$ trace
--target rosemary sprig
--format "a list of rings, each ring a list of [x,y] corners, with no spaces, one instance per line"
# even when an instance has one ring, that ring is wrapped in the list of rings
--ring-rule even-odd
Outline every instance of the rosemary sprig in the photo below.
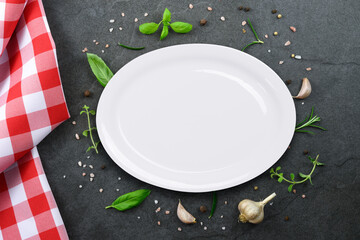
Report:
[[[91,127],[90,120],[90,114],[93,115],[95,115],[95,110],[90,110],[89,112],[89,106],[85,105],[84,104],[83,109],[86,109],[80,112],[80,115],[84,113],[86,113],[87,117],[88,125],[88,129],[83,131],[83,136],[88,137],[88,135],[90,135],[91,143],[92,141],[92,146],[89,146],[86,152],[90,151],[93,148],[98,155],[98,151],[97,147],[100,142],[95,142],[93,138],[92,131],[92,130],[96,130],[96,127]]]
[[[321,118],[317,116],[318,115],[313,116],[314,112],[314,107],[312,107],[312,110],[310,116],[308,117],[303,121],[296,125],[295,130],[295,132],[300,132],[314,134],[314,132],[307,130],[303,130],[303,128],[307,127],[311,127],[318,128],[324,131],[326,131],[326,129],[320,126],[316,125],[313,124],[321,121]]]
[[[132,47],[119,43],[118,44],[118,45],[124,48],[132,50],[141,50],[145,48],[146,47]]]
[[[280,184],[283,180],[291,184],[288,187],[288,191],[291,192],[294,185],[299,184],[301,184],[309,180],[312,186],[313,184],[311,178],[312,175],[316,167],[316,166],[325,165],[322,163],[318,162],[319,155],[317,155],[315,159],[311,158],[310,156],[308,157],[313,164],[313,167],[310,173],[308,174],[307,175],[300,172],[299,171],[299,176],[304,179],[299,181],[295,181],[295,177],[294,173],[290,173],[290,178],[291,180],[288,179],[283,176],[283,173],[279,172],[281,169],[281,167],[279,166],[274,170],[275,169],[271,168],[270,173],[270,177],[273,178],[274,176],[279,178],[277,180]]]
[[[247,21],[252,31],[253,32],[256,39],[257,40],[250,43],[243,48],[242,49],[241,51],[243,51],[248,47],[255,44],[263,44],[264,42],[260,40],[256,32],[253,27],[249,18],[248,17],[248,21]]]
[[[213,192],[213,199],[211,212],[209,216],[209,219],[212,217],[215,211],[217,204],[217,196],[216,192]]]

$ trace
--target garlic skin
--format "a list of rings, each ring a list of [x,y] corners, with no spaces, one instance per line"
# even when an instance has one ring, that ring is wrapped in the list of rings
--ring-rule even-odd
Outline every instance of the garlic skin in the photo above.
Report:
[[[238,209],[240,212],[239,219],[242,223],[251,222],[249,223],[257,224],[263,221],[264,217],[264,206],[276,196],[276,193],[272,193],[272,194],[262,201],[258,202],[257,202],[247,199],[242,200],[238,205]]]
[[[186,224],[191,224],[196,223],[196,218],[187,211],[183,206],[179,199],[179,202],[177,210],[177,215],[180,220],[181,221]]]
[[[293,96],[293,98],[298,99],[303,99],[307,98],[310,94],[312,90],[312,88],[310,82],[308,78],[303,78],[302,83],[302,85],[300,90],[297,96]]]

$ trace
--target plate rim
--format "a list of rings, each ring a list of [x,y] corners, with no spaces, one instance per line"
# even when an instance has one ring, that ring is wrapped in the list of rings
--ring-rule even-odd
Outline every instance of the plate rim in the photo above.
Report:
[[[261,173],[252,174],[244,180],[240,182],[232,182],[230,183],[226,182],[220,187],[207,187],[210,185],[201,185],[191,189],[184,187],[171,185],[171,182],[171,181],[162,181],[158,182],[148,177],[145,177],[139,174],[133,169],[131,167],[127,167],[124,163],[119,160],[120,156],[116,156],[111,149],[111,147],[106,144],[105,138],[102,133],[102,129],[101,124],[97,124],[101,121],[101,117],[102,107],[102,103],[104,100],[104,96],[107,92],[106,89],[108,89],[111,84],[111,80],[107,85],[102,92],[97,106],[96,123],[99,138],[106,152],[115,163],[122,169],[130,175],[146,183],[169,190],[175,191],[186,192],[198,193],[203,192],[208,192],[227,189],[233,187],[243,184],[259,176],[265,172],[267,168],[264,170],[258,171]],[[296,120],[296,111],[295,104],[292,98],[292,96],[289,90],[278,74],[271,68],[266,64],[257,58],[251,55],[237,49],[231,47],[220,45],[215,44],[197,43],[191,43],[189,44],[179,44],[156,49],[140,55],[136,57],[127,63],[117,71],[113,77],[114,78],[121,74],[123,69],[128,65],[140,58],[146,55],[151,54],[158,51],[166,51],[166,49],[173,48],[191,47],[195,46],[199,47],[212,47],[228,49],[236,52],[239,54],[243,54],[247,57],[253,58],[256,61],[268,68],[281,82],[286,88],[290,99],[292,104],[291,104],[293,123],[293,127],[295,130]],[[280,152],[278,157],[276,157],[276,160],[272,165],[279,161],[287,149],[286,148]],[[288,144],[292,141],[295,131],[292,131],[287,140]],[[170,184],[166,183],[170,182]]]

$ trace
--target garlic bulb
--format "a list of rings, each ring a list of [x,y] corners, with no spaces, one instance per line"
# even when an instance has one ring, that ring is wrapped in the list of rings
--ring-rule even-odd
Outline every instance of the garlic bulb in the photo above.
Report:
[[[263,221],[264,215],[264,207],[269,201],[273,199],[276,195],[277,194],[273,193],[272,194],[262,201],[258,202],[257,202],[247,199],[241,201],[238,206],[239,212],[240,210],[239,220],[244,223],[249,222],[255,224],[257,224]]]
[[[298,99],[303,99],[307,98],[310,94],[312,90],[312,88],[310,82],[308,78],[303,78],[302,83],[302,85],[300,90],[297,96],[293,96],[293,98]]]
[[[187,211],[183,206],[179,199],[179,202],[177,210],[177,215],[181,222],[188,224],[196,223],[196,218]]]

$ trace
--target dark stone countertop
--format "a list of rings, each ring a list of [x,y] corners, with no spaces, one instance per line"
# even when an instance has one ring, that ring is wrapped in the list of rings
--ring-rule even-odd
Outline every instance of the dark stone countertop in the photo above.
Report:
[[[71,117],[50,134],[38,147],[47,176],[71,239],[293,239],[360,239],[360,157],[359,138],[360,98],[360,49],[359,44],[360,0],[340,1],[332,0],[306,1],[248,1],[219,0],[207,1],[166,1],[66,0],[62,1],[44,0],[44,6],[57,48],[58,60],[65,94]],[[295,101],[298,119],[303,119],[314,105],[317,114],[322,118],[321,125],[327,128],[327,132],[316,131],[316,136],[298,133],[294,136],[290,149],[281,158],[275,166],[281,165],[285,173],[296,172],[307,172],[312,166],[302,152],[307,148],[312,156],[320,152],[320,161],[327,165],[317,169],[313,177],[313,186],[307,183],[296,187],[297,194],[287,193],[287,184],[280,184],[270,178],[268,171],[245,184],[218,192],[218,206],[214,217],[210,220],[198,210],[200,205],[211,207],[211,193],[192,194],[169,191],[149,185],[136,179],[123,171],[110,159],[101,146],[99,154],[84,154],[89,143],[87,139],[75,140],[74,134],[86,129],[86,119],[78,114],[85,103],[95,109],[103,89],[91,73],[85,55],[81,50],[85,47],[102,57],[114,72],[136,57],[151,50],[182,43],[214,43],[239,49],[254,39],[250,30],[246,25],[247,33],[243,35],[241,21],[250,18],[260,37],[265,40],[265,44],[250,47],[247,52],[265,62],[284,80],[291,79],[290,91],[295,95],[299,89],[302,77],[309,77],[313,86],[313,94],[305,101]],[[159,34],[148,36],[140,34],[137,28],[140,23],[159,20],[165,7],[172,11],[173,19],[188,21],[194,25],[192,33],[181,35],[172,33],[163,41],[158,40]],[[278,193],[272,204],[265,207],[265,221],[259,225],[237,223],[237,205],[240,200],[247,198],[259,200],[272,192]],[[141,206],[125,212],[103,209],[119,195],[140,188],[148,188],[153,191]],[[180,197],[186,208],[209,228],[205,232],[200,224],[186,226],[178,221],[175,213],[177,202]],[[87,165],[92,164],[95,169],[85,168],[86,173],[94,172],[96,176],[93,182],[81,175],[83,171],[76,163],[80,160]],[[147,46],[144,51],[131,51],[115,46],[118,41],[137,46]],[[279,20],[271,12],[275,7],[284,17]],[[248,6],[252,9],[246,13],[237,9],[239,5]],[[289,57],[292,52],[302,56],[302,60],[294,60]],[[203,27],[199,26],[200,18],[206,18],[209,23]],[[93,94],[85,99],[82,92],[88,88]],[[298,29],[294,34],[288,29],[292,25]],[[286,40],[293,42],[289,47],[283,47]],[[206,11],[207,6],[213,6],[213,12]],[[272,37],[273,31],[278,31],[280,36]],[[165,215],[163,210],[171,210],[171,215]],[[155,210],[159,206],[163,209],[156,215]],[[188,9],[188,3],[193,3],[194,9]],[[100,41],[99,45],[93,44],[93,39]],[[221,16],[227,17],[225,22],[220,21]],[[111,44],[108,49],[103,48],[106,43]],[[311,67],[313,71],[307,72],[305,67]],[[284,221],[284,216],[289,216],[290,221]],[[252,190],[255,185],[259,187],[258,191]],[[269,39],[263,38],[264,34],[269,34]],[[70,123],[74,120],[78,122],[75,126]],[[115,23],[109,23],[109,19],[115,19]],[[277,64],[281,60],[286,62],[282,65]],[[133,23],[136,16],[140,22]],[[183,232],[176,231],[180,225]],[[153,204],[155,199],[159,201],[158,205]],[[149,13],[149,17],[144,17],[145,12]],[[126,17],[121,17],[121,12],[125,13]],[[161,226],[157,226],[157,221],[161,221]],[[109,33],[111,26],[115,31]],[[303,200],[301,194],[307,194]],[[105,192],[99,193],[101,187]]]

